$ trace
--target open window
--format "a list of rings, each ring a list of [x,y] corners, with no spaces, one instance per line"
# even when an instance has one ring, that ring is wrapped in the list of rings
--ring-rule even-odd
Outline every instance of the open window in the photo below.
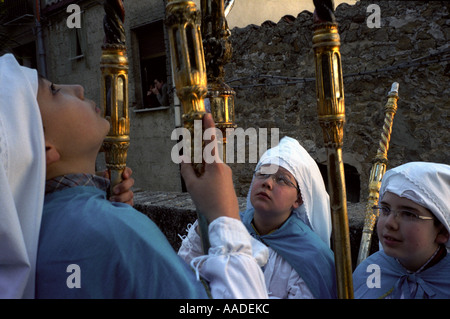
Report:
[[[152,108],[170,105],[168,98],[163,99],[152,93],[151,89],[155,86],[155,81],[162,82],[164,87],[159,87],[159,92],[168,96],[166,52],[164,37],[164,26],[162,21],[158,21],[138,28],[134,30],[138,40],[139,49],[140,71],[142,99],[142,103],[139,103],[138,108]]]

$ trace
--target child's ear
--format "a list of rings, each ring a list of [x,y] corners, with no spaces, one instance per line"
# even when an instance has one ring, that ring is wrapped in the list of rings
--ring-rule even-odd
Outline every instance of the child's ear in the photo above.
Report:
[[[47,166],[58,161],[60,159],[60,155],[56,148],[53,144],[47,142],[45,143],[46,157],[46,162]]]
[[[436,243],[441,244],[445,244],[449,240],[450,236],[448,231],[446,227],[442,224],[438,227],[440,227],[440,229],[437,235],[436,239]]]
[[[297,196],[297,200],[295,201],[293,205],[293,209],[295,209],[302,205],[303,203],[303,201],[300,192]]]

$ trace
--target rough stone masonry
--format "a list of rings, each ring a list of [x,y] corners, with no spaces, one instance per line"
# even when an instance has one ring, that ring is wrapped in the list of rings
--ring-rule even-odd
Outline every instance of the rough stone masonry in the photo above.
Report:
[[[368,193],[368,182],[371,165],[377,149],[384,117],[384,106],[387,100],[387,94],[393,82],[399,82],[398,112],[395,116],[388,157],[390,168],[411,161],[431,161],[449,164],[449,104],[450,48],[449,41],[450,29],[449,4],[444,1],[362,1],[353,6],[342,4],[336,8],[336,16],[339,26],[344,82],[346,117],[343,154],[344,162],[349,169],[346,177],[348,190],[356,194],[347,197],[354,199],[348,205],[353,264],[357,257],[363,224],[365,204]],[[226,65],[226,80],[236,91],[235,108],[237,126],[244,128],[280,128],[280,138],[286,135],[296,138],[319,164],[325,164],[326,158],[321,128],[318,124],[314,77],[314,58],[312,48],[312,13],[304,11],[296,17],[286,16],[277,22],[267,21],[260,26],[252,25],[232,30],[233,59]],[[184,235],[187,224],[195,220],[195,208],[187,193],[147,192],[136,190],[136,207],[154,220],[164,231],[176,250],[182,241],[178,235]],[[233,170],[235,186],[243,210],[255,163],[236,163],[230,165]],[[367,24],[367,6],[374,3],[380,5],[381,28],[369,28]],[[372,252],[377,250],[376,237],[374,233]]]

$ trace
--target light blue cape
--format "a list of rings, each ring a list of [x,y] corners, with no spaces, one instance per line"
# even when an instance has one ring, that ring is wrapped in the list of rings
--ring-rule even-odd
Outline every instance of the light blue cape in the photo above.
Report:
[[[36,288],[36,298],[83,298],[105,299],[114,298],[188,299],[209,298],[201,282],[196,280],[194,272],[188,266],[175,252],[161,231],[148,217],[123,203],[110,203],[105,196],[105,192],[92,186],[80,186],[69,188],[46,195],[40,237],[37,267]],[[76,274],[81,287],[72,287],[71,281],[75,282]],[[80,271],[78,274],[68,271],[76,266]]]
[[[353,274],[354,292],[355,298],[362,299],[374,299],[383,298],[390,296],[395,299],[399,299],[403,293],[403,298],[408,299],[450,299],[450,254],[441,260],[435,265],[418,273],[410,273],[404,268],[392,257],[387,256],[384,251],[378,251],[366,259],[358,266]],[[369,288],[368,281],[377,280],[374,276],[376,271],[370,270],[369,265],[376,265],[379,270],[379,276],[380,288]],[[412,289],[414,291],[411,295],[411,290],[416,284],[417,289]]]
[[[318,235],[311,230],[296,214],[292,214],[280,228],[274,231],[269,234],[260,236],[255,230],[252,225],[254,209],[252,208],[241,213],[241,219],[244,224],[251,235],[273,249],[285,260],[290,264],[305,282],[315,298],[320,299],[331,299],[337,297],[334,258],[332,250],[322,241]]]

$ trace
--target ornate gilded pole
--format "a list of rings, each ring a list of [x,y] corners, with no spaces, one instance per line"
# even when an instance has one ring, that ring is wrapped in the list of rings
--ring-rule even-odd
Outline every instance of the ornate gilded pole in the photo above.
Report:
[[[182,118],[184,127],[190,131],[191,137],[191,151],[192,163],[198,176],[202,175],[204,167],[202,163],[197,161],[195,156],[197,151],[195,143],[195,134],[202,134],[202,132],[196,132],[194,129],[196,119],[201,121],[206,112],[204,100],[207,93],[207,78],[200,27],[200,15],[193,1],[180,0],[178,1],[169,1],[166,8],[166,24],[168,28],[171,58],[177,96],[181,101],[183,113]],[[204,252],[207,254],[209,248],[208,231],[207,223],[204,215],[197,211],[203,248]],[[203,151],[203,144],[200,150]]]
[[[207,73],[208,91],[207,95],[216,127],[220,129],[222,133],[223,140],[217,142],[222,144],[222,160],[226,163],[226,128],[236,128],[235,122],[234,99],[235,93],[233,89],[224,82],[224,65],[231,60],[232,52],[232,47],[229,38],[231,34],[226,20],[225,11],[224,0],[201,0],[202,23],[201,28]],[[227,1],[229,7],[233,5],[233,2]]]
[[[107,168],[110,174],[111,182],[111,188],[120,182],[122,173],[126,166],[127,151],[129,146],[129,131],[130,127],[128,111],[128,61],[126,53],[125,36],[123,25],[125,13],[122,0],[106,0],[104,3],[105,16],[103,21],[105,36],[100,64],[102,76],[102,104],[104,117],[110,122],[111,128],[103,143],[103,149],[105,152],[105,159]]]
[[[357,266],[365,259],[368,257],[370,248],[372,235],[376,220],[378,216],[373,210],[373,206],[378,205],[379,196],[379,192],[381,185],[381,181],[386,169],[388,162],[387,154],[388,152],[394,117],[397,110],[398,92],[399,84],[394,82],[388,95],[388,100],[385,106],[385,118],[378,150],[376,155],[370,172],[369,185],[369,192],[368,201],[366,207],[366,212],[364,225],[357,262]]]
[[[332,234],[337,280],[338,298],[345,299],[353,298],[353,291],[351,257],[347,209],[347,204],[344,171],[342,158],[343,136],[343,131],[345,120],[345,111],[343,81],[340,51],[340,40],[334,16],[334,1],[323,1],[313,0],[316,8],[314,15],[314,23],[313,46],[315,57],[316,79],[316,88],[319,122],[323,130],[325,147],[327,148],[328,166],[328,181],[332,219]]]

